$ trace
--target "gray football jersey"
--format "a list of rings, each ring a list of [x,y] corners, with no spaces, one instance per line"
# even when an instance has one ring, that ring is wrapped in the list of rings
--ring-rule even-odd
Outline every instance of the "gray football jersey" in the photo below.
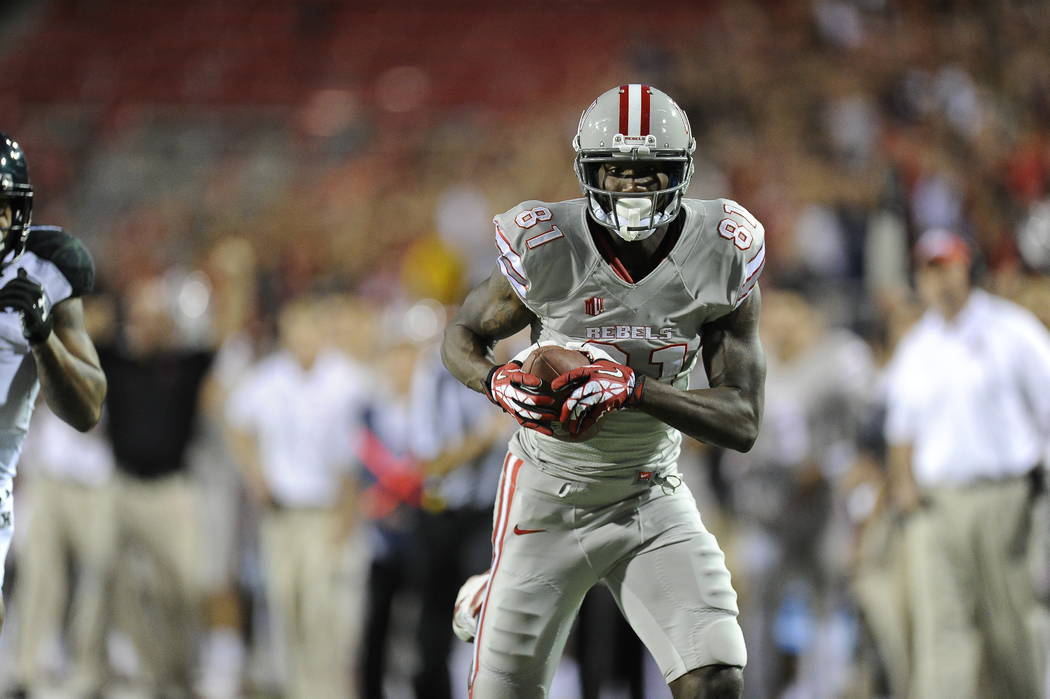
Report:
[[[685,390],[702,342],[702,326],[734,310],[757,285],[765,261],[764,227],[740,205],[728,199],[705,200],[683,199],[680,216],[685,216],[684,226],[674,247],[650,274],[636,283],[604,259],[588,227],[585,198],[553,203],[528,201],[494,218],[499,268],[526,306],[538,317],[532,329],[533,341],[552,341],[559,344],[574,340],[597,346],[638,373]],[[584,442],[566,442],[523,428],[514,436],[524,453],[555,474],[584,479],[620,477],[635,471],[669,472],[675,468],[681,441],[680,432],[641,411],[628,409],[603,416],[598,435]]]

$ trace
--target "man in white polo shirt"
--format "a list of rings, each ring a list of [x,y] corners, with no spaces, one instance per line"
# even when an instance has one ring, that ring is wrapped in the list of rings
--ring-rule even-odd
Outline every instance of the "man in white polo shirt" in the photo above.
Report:
[[[286,659],[286,696],[292,699],[343,699],[351,695],[348,666],[352,652],[349,643],[360,624],[353,608],[364,587],[353,579],[353,567],[364,555],[355,549],[356,490],[353,468],[357,417],[370,383],[366,372],[326,343],[324,309],[320,299],[305,297],[290,301],[281,312],[279,323],[280,349],[251,369],[232,395],[228,407],[232,446],[241,462],[248,491],[263,508],[261,541],[267,589],[279,657]]]
[[[910,601],[913,618],[912,697],[964,699],[993,692],[1002,697],[1041,697],[1040,625],[1043,611],[1038,603],[1029,569],[1030,557],[1046,532],[1032,526],[1032,510],[1042,496],[1040,478],[1050,436],[1050,334],[1032,315],[1012,303],[971,286],[971,248],[961,236],[943,229],[926,232],[916,244],[917,286],[928,311],[901,342],[890,367],[886,426],[893,500],[902,513],[910,516],[908,531]]]

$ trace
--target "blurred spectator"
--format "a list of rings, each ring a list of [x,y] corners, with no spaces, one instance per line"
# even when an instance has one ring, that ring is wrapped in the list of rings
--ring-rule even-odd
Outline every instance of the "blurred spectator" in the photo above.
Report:
[[[419,354],[418,346],[399,333],[388,333],[393,339],[383,346],[375,368],[377,382],[363,415],[364,432],[359,445],[358,457],[363,467],[362,480],[364,505],[370,519],[371,555],[368,589],[367,617],[361,667],[362,697],[381,699],[387,696],[406,696],[411,691],[406,687],[392,694],[387,692],[388,655],[393,649],[398,659],[397,667],[403,670],[408,663],[405,652],[394,648],[396,616],[395,607],[404,606],[411,589],[411,577],[418,551],[414,542],[416,511],[420,504],[422,475],[412,451],[413,434],[411,390]]]
[[[26,465],[24,487],[28,491],[25,508],[29,515],[17,549],[19,569],[15,596],[18,622],[14,662],[14,697],[21,691],[30,696],[45,689],[41,657],[45,642],[62,635],[64,617],[69,619],[67,639],[72,671],[65,686],[72,697],[94,697],[102,689],[107,669],[104,644],[109,596],[107,585],[113,559],[111,481],[113,473],[113,455],[101,424],[87,433],[77,432],[42,404],[37,409],[22,458]],[[113,332],[113,305],[106,297],[90,296],[84,299],[85,328],[96,343]],[[66,580],[76,580],[72,595],[67,595]],[[73,567],[66,576],[67,561]]]
[[[254,549],[254,524],[247,521],[253,513],[243,503],[242,478],[224,434],[226,404],[233,389],[255,362],[259,341],[255,327],[257,278],[254,250],[246,238],[228,237],[217,242],[209,251],[205,263],[207,288],[196,278],[207,291],[206,314],[217,353],[203,388],[198,434],[189,456],[199,488],[202,521],[209,534],[204,554],[207,634],[202,643],[199,690],[205,699],[233,699],[240,694],[246,654],[245,631],[240,593],[242,562]],[[197,303],[194,312],[205,305]]]
[[[852,592],[858,604],[862,646],[857,681],[858,686],[871,688],[875,695],[908,696],[911,637],[905,559],[905,524],[889,501],[886,465],[886,443],[883,433],[886,405],[888,364],[901,338],[916,320],[920,310],[908,295],[899,294],[885,307],[878,331],[872,341],[877,371],[857,437],[858,456],[844,484],[847,495],[847,512],[855,528]]]
[[[137,267],[166,266],[174,256],[203,249],[230,231],[249,232],[263,267],[280,276],[339,276],[365,281],[433,232],[463,255],[468,271],[480,260],[490,210],[499,210],[522,188],[541,199],[561,198],[577,191],[570,172],[553,175],[541,163],[565,157],[580,96],[629,77],[672,87],[694,118],[704,176],[695,177],[697,193],[756,201],[781,258],[799,247],[814,255],[814,276],[839,276],[849,232],[828,217],[849,206],[860,219],[875,212],[880,173],[890,167],[902,173],[900,198],[912,226],[948,225],[971,229],[984,210],[996,211],[1003,224],[986,230],[978,244],[988,252],[1009,245],[1013,227],[1028,206],[1047,195],[1050,74],[1040,49],[1050,38],[1050,11],[1040,3],[983,4],[822,1],[780,4],[714,2],[699,11],[688,2],[668,2],[659,42],[645,42],[628,28],[635,6],[611,0],[597,17],[590,8],[529,5],[520,17],[494,12],[479,0],[456,6],[456,31],[433,37],[427,14],[349,3],[290,3],[268,10],[232,5],[224,16],[264,39],[229,49],[217,35],[187,44],[183,28],[213,22],[210,0],[187,0],[177,8],[120,7],[128,21],[106,25],[110,40],[93,42],[88,19],[105,17],[112,0],[85,9],[62,3],[5,18],[14,36],[0,55],[9,77],[0,112],[6,123],[25,126],[25,142],[43,152],[40,169],[54,210],[82,222],[120,276]],[[593,64],[593,46],[566,36],[541,55],[521,47],[520,21],[537,26],[583,18],[625,47],[613,63]],[[347,78],[341,59],[351,47],[374,83]],[[726,42],[748,60],[721,61]],[[819,222],[817,232],[796,223],[802,216]],[[354,43],[361,30],[383,40]],[[490,44],[496,35],[506,37],[498,56]],[[49,53],[26,55],[33,45],[49,45]],[[75,56],[84,73],[63,70]],[[310,69],[293,69],[292,55]]]
[[[244,471],[245,484],[252,498],[262,507],[261,542],[267,592],[277,656],[284,660],[284,695],[294,699],[340,699],[351,695],[349,661],[357,647],[361,612],[358,562],[363,557],[356,524],[360,516],[355,472],[356,418],[371,386],[367,373],[331,347],[324,329],[330,307],[310,295],[287,302],[279,315],[279,350],[252,368],[231,395],[228,411],[232,442]]]
[[[18,576],[15,596],[18,621],[14,663],[14,684],[29,697],[46,690],[46,675],[42,672],[41,651],[63,630],[67,599],[66,580],[76,580],[69,604],[68,648],[71,661],[67,689],[72,698],[93,697],[101,690],[106,674],[105,634],[108,591],[106,585],[113,558],[112,537],[108,529],[113,525],[109,484],[113,473],[113,457],[100,425],[84,435],[57,418],[44,404],[38,408],[23,459],[28,466],[23,487],[27,490],[24,510],[29,514],[18,549]],[[66,574],[67,560],[73,568]]]
[[[741,538],[736,547],[742,592],[742,623],[750,652],[744,694],[754,697],[777,696],[792,686],[806,696],[831,697],[841,694],[850,650],[840,647],[838,657],[820,657],[821,673],[808,672],[806,666],[823,652],[821,641],[839,614],[842,597],[833,593],[845,572],[847,532],[838,483],[855,457],[853,442],[872,376],[872,361],[866,344],[847,331],[828,328],[818,309],[796,292],[771,289],[764,291],[762,332],[767,354],[766,404],[763,428],[753,449],[747,454],[725,453],[722,464],[730,480],[733,506],[739,521]]]
[[[114,614],[118,621],[129,625],[148,674],[158,691],[180,696],[192,692],[192,677],[204,590],[200,521],[195,491],[186,459],[187,448],[194,431],[201,387],[215,354],[209,349],[180,348],[170,296],[161,278],[149,278],[132,285],[127,295],[123,342],[100,346],[99,353],[109,382],[107,431],[117,463],[113,491],[115,549],[124,554],[118,564]],[[132,589],[139,564],[147,563],[156,577],[147,597],[155,597],[149,607],[139,603],[145,591]]]
[[[917,286],[928,311],[898,346],[889,375],[886,427],[893,501],[901,513],[908,516],[908,578],[913,635],[911,697],[977,697],[993,691],[1019,697],[1040,697],[1045,663],[1045,611],[1037,603],[1030,567],[1031,557],[1046,545],[1046,527],[1033,525],[1034,510],[1045,505],[1044,465],[1050,433],[1050,334],[1033,316],[1010,302],[971,287],[972,250],[963,238],[942,228],[926,232],[916,244]]]
[[[452,614],[458,588],[467,577],[486,570],[491,559],[490,541],[492,509],[505,454],[505,441],[509,425],[484,396],[464,387],[444,369],[436,344],[425,347],[416,363],[411,390],[411,431],[414,451],[425,477],[421,509],[417,510],[416,541],[418,552],[416,579],[421,608],[416,630],[420,667],[415,679],[416,699],[451,699],[453,686],[448,669],[452,646]],[[457,686],[463,686],[466,678],[457,678]]]
[[[377,341],[380,336],[378,321],[378,309],[367,300],[352,294],[332,294],[326,297],[329,305],[329,327],[332,341],[335,347],[351,360],[362,366],[371,365],[376,361]]]

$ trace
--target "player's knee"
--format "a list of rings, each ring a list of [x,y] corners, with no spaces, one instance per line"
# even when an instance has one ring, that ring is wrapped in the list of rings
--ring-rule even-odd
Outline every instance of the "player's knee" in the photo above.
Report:
[[[742,671],[740,667],[728,665],[709,665],[690,671],[670,684],[671,689],[674,699],[740,699],[742,692],[743,684]]]
[[[742,696],[743,681],[741,668],[733,666],[712,666],[708,668],[700,668],[704,671],[701,692],[697,696],[706,699],[738,699]]]
[[[704,644],[708,653],[690,659],[695,663],[694,667],[719,666],[731,666],[744,667],[747,663],[747,656],[746,647],[742,631],[735,617],[727,615],[705,627],[704,632]]]

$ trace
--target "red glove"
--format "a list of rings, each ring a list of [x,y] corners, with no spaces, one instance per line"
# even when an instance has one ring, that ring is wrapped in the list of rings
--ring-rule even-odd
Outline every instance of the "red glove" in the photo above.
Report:
[[[487,394],[491,401],[517,420],[522,426],[550,436],[554,433],[548,424],[558,418],[555,398],[537,391],[542,385],[541,379],[521,370],[522,363],[515,360],[503,365],[494,367],[490,370],[485,385]]]
[[[644,384],[644,376],[638,377],[630,367],[600,358],[591,364],[574,369],[559,376],[551,382],[551,390],[555,393],[571,386],[576,386],[562,404],[560,420],[572,436],[576,436],[588,430],[605,414],[636,404],[640,399]]]

